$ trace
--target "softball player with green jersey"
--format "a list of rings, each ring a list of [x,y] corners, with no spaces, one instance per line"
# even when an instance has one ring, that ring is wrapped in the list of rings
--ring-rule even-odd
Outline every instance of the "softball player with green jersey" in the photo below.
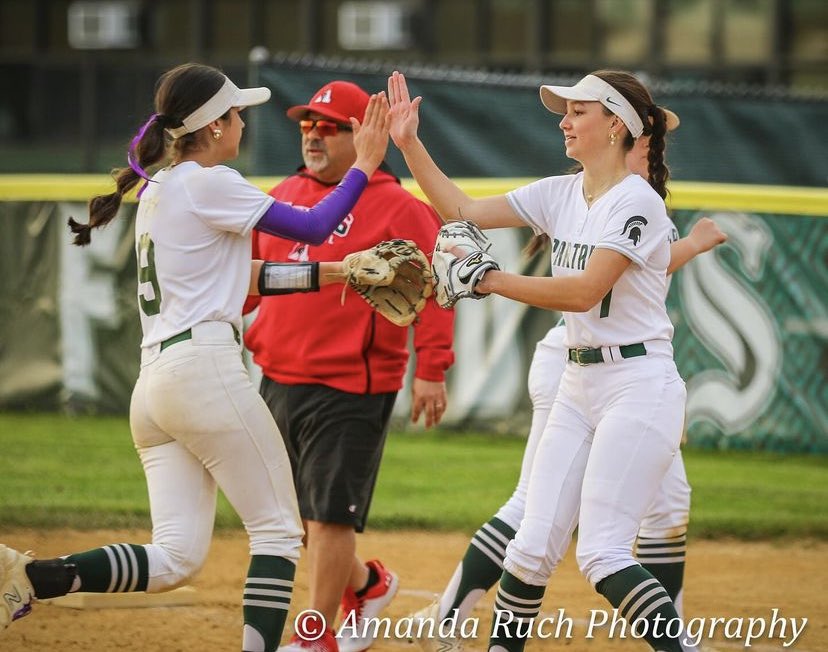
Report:
[[[317,243],[327,237],[348,213],[387,149],[387,107],[381,95],[372,98],[362,127],[354,120],[356,162],[337,189],[311,209],[299,209],[275,200],[220,163],[236,158],[244,125],[240,109],[268,101],[271,92],[267,88],[239,89],[217,69],[189,63],[167,72],[158,83],[154,113],[131,142],[128,167],[116,174],[117,191],[90,201],[90,223],[69,222],[79,245],[89,243],[91,230],[112,220],[125,193],[143,179],[136,221],[137,291],[142,330],[141,369],[130,404],[130,430],[146,476],[153,530],[150,545],[116,544],[53,560],[34,560],[0,544],[0,628],[29,612],[32,600],[53,597],[77,590],[90,592],[167,591],[191,579],[207,559],[219,486],[241,518],[249,537],[251,559],[243,593],[243,651],[272,652],[279,644],[290,601],[303,533],[287,454],[273,418],[250,379],[241,357],[241,309],[249,291],[271,291],[267,283],[257,285],[253,270],[265,269],[260,262],[251,267],[252,229]],[[287,285],[306,290],[316,289],[295,280],[311,277],[311,268],[297,264],[298,273],[281,278]],[[143,169],[170,156],[171,163],[150,178]]]
[[[403,76],[396,72],[389,80],[392,122],[391,136],[423,191],[445,219],[473,221],[482,228],[528,226],[551,237],[553,278],[529,277],[488,269],[471,289],[479,296],[494,293],[535,306],[564,311],[568,363],[534,458],[528,487],[525,514],[514,539],[508,545],[496,601],[489,650],[521,651],[540,607],[547,582],[565,554],[576,525],[580,526],[576,556],[583,574],[628,621],[638,621],[637,629],[656,651],[681,652],[675,607],[663,586],[633,558],[632,548],[641,522],[680,446],[686,393],[672,357],[672,328],[664,303],[670,252],[668,237],[671,226],[662,198],[644,179],[629,172],[624,158],[641,134],[650,136],[649,177],[662,186],[669,174],[663,159],[666,116],[644,87],[628,72],[598,71],[571,87],[542,86],[541,97],[547,108],[564,116],[560,123],[568,156],[582,163],[582,173],[540,180],[503,196],[472,200],[440,171],[417,136],[420,98],[411,99]],[[458,261],[464,271],[486,258],[475,252]]]

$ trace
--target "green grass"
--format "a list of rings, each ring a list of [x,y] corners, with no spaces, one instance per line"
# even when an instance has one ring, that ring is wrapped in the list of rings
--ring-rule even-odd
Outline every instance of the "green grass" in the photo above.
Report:
[[[123,418],[14,414],[0,414],[0,532],[10,527],[69,527],[87,529],[106,527],[149,527],[147,495],[141,466],[133,449],[127,421]],[[472,532],[510,496],[518,475],[524,442],[521,438],[442,431],[390,434],[371,513],[370,526],[376,529],[406,527]],[[765,453],[684,451],[688,474],[694,490],[690,532],[696,536],[753,539],[800,537],[828,539],[828,458],[816,456],[783,456]],[[238,527],[238,519],[222,497],[217,516],[217,527]]]

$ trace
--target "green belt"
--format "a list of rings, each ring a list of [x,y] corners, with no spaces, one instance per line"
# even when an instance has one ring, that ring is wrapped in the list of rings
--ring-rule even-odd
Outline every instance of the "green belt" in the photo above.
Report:
[[[568,349],[568,359],[582,366],[595,363],[601,363],[605,361],[602,352],[601,348],[583,348],[572,348]],[[646,355],[646,349],[643,343],[635,343],[637,344],[623,345],[618,347],[621,355],[624,359]]]
[[[171,346],[177,343],[192,339],[192,329],[187,329],[187,330],[171,337],[161,342],[160,349],[162,351]],[[237,329],[233,324],[233,330],[234,338],[237,344],[240,343],[240,337]]]

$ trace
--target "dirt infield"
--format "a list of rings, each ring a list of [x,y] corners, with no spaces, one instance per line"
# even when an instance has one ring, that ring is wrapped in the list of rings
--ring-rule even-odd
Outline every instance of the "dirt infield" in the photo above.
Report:
[[[67,651],[140,650],[150,652],[203,652],[239,650],[241,625],[240,596],[248,560],[245,536],[238,533],[216,535],[206,567],[193,583],[200,602],[196,606],[85,610],[74,610],[51,605],[36,605],[34,613],[0,633],[0,650]],[[806,629],[792,647],[783,648],[779,621],[775,628],[776,638],[757,638],[748,649],[758,652],[789,649],[799,652],[821,652],[828,649],[828,544],[813,542],[758,543],[693,541],[689,546],[685,603],[687,618],[705,618],[706,629],[715,617],[730,619],[731,634],[736,633],[737,618],[743,617],[742,639],[722,637],[726,621],[717,625],[717,640],[704,642],[705,649],[726,650],[743,649],[748,618],[764,618],[769,626],[775,608],[778,618],[808,618]],[[440,534],[410,531],[370,533],[359,538],[359,553],[365,558],[379,557],[400,575],[402,589],[386,613],[394,622],[426,604],[446,582],[469,540],[463,534]],[[571,553],[549,586],[541,615],[558,616],[560,607],[572,622],[571,631],[564,627],[557,638],[529,641],[527,650],[564,649],[570,652],[597,652],[603,650],[647,650],[647,645],[629,638],[610,637],[606,628],[596,630],[594,639],[585,639],[591,610],[608,611],[608,606],[578,574]],[[150,533],[142,531],[93,532],[55,531],[40,533],[19,530],[2,533],[0,540],[14,547],[36,550],[41,557],[82,550],[113,542],[147,542]],[[468,642],[467,650],[484,650],[491,620],[489,595],[473,615],[479,618],[479,639]],[[405,640],[391,638],[374,644],[375,652],[419,652],[419,648]],[[306,576],[300,562],[291,618],[306,605]],[[785,633],[791,639],[790,622]],[[554,634],[555,624],[546,630]]]

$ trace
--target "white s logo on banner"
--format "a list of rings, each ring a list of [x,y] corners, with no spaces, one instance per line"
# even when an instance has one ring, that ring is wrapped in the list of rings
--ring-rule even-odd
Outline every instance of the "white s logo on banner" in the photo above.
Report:
[[[722,363],[724,370],[706,370],[688,379],[687,424],[702,420],[712,422],[728,435],[742,431],[755,421],[769,405],[774,395],[782,357],[781,341],[776,321],[769,307],[752,287],[728,271],[721,259],[722,252],[714,250],[711,254],[700,256],[685,267],[679,275],[682,309],[693,333]],[[739,256],[739,268],[747,281],[758,281],[763,275],[765,258],[773,242],[771,231],[758,216],[739,213],[719,213],[710,216],[729,237],[728,243],[717,249],[733,248]]]

